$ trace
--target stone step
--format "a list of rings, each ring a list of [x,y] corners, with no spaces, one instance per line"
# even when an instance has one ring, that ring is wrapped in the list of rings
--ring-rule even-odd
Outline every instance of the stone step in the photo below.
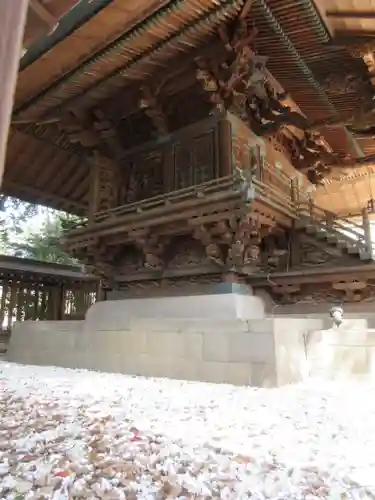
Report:
[[[360,252],[359,249],[357,245],[348,246],[350,245],[348,245],[347,249],[348,253],[352,255],[357,254],[361,253]]]
[[[327,232],[327,231],[320,229],[319,228],[315,234],[316,238],[320,240],[327,240],[327,239],[329,235]]]
[[[309,225],[304,226],[304,228],[307,234],[316,234],[318,231],[318,227],[316,225],[309,223],[311,224],[307,224]]]
[[[339,237],[337,235],[330,233],[327,234],[327,239],[328,243],[337,245],[338,241],[339,241]]]
[[[346,240],[340,239],[339,241],[338,239],[336,246],[340,249],[347,249],[349,245],[349,244]]]

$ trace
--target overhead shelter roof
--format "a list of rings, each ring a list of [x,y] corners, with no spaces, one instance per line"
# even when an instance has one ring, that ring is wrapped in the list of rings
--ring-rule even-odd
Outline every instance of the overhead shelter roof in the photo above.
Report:
[[[234,19],[244,4],[244,0],[95,0],[81,0],[62,18],[52,33],[31,44],[21,60],[21,69],[15,99],[15,108],[3,189],[6,193],[82,214],[87,206],[88,188],[88,166],[82,148],[72,144],[54,120],[56,116],[71,108],[83,110],[98,107],[116,119],[126,131],[140,118],[135,105],[140,81],[159,81],[164,84],[163,90],[173,99],[177,92],[187,92],[195,84],[187,78],[180,85],[162,81],[166,74],[181,73],[192,64],[191,52],[215,44],[219,25]],[[352,57],[346,47],[332,44],[335,27],[326,16],[326,9],[335,9],[334,0],[324,0],[324,11],[311,0],[254,0],[247,22],[255,24],[259,31],[256,46],[258,53],[269,57],[267,67],[312,123],[328,120],[339,121],[340,117],[353,114],[358,106],[358,93],[350,88],[345,94],[334,91],[327,83],[327,75],[333,75],[340,80],[347,74],[366,74],[366,66],[363,61]],[[368,175],[372,167],[352,171],[351,179],[328,183],[316,191],[317,202],[335,211],[357,214],[375,189],[374,175]],[[321,130],[333,148],[354,157],[375,153],[375,141],[371,138],[361,139],[342,126],[328,126]],[[355,190],[356,195],[343,203],[343,196],[330,197],[330,193],[342,193],[342,189]],[[57,4],[65,0],[45,1],[45,8]],[[358,6],[366,0],[356,0]]]

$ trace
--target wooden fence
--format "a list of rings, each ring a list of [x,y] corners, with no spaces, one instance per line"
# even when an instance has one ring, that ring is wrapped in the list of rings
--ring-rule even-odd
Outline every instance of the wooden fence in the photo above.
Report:
[[[52,320],[83,319],[88,308],[98,299],[99,283],[95,277],[86,275],[80,267],[67,266],[5,256],[0,256],[0,329],[5,332],[9,332],[14,321],[35,320]]]
[[[65,283],[47,284],[39,282],[26,282],[15,279],[5,279],[0,280],[0,324],[3,329],[10,329],[12,325],[15,321],[33,320],[55,320],[68,319],[72,318],[77,319],[82,318],[87,310],[96,300],[96,289],[92,283],[74,284]]]

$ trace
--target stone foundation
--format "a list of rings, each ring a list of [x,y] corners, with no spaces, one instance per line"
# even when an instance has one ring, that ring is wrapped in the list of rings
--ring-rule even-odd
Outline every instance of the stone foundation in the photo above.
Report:
[[[263,387],[272,387],[301,380],[306,372],[306,359],[303,339],[305,333],[322,328],[323,324],[320,319],[282,318],[265,318],[262,300],[238,289],[231,292],[198,296],[100,301],[89,309],[85,321],[35,322],[25,321],[14,326],[7,355],[8,360],[28,364],[54,365],[72,368],[81,368],[154,377],[162,377]]]
[[[311,376],[322,378],[327,380],[348,379],[360,377],[375,377],[375,330],[369,328],[367,319],[347,319],[340,328],[336,328],[312,332],[306,336],[307,359],[309,372]]]
[[[273,387],[301,381],[309,375],[331,378],[371,374],[375,368],[375,333],[369,327],[370,319],[346,319],[338,330],[324,329],[331,325],[326,314],[312,317],[265,317],[260,298],[238,293],[204,296],[117,300],[100,302],[91,307],[84,321],[28,321],[16,324],[13,329],[7,355],[8,360],[25,364],[52,365],[153,377],[162,377],[263,387]]]

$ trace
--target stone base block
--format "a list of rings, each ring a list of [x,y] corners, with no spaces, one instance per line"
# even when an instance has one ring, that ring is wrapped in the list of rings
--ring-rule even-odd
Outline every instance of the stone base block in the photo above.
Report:
[[[37,322],[29,321],[17,323],[12,331],[7,360],[29,364],[50,365],[155,377],[161,377],[239,385],[250,385],[260,387],[273,387],[293,382],[299,382],[303,377],[305,357],[304,342],[304,332],[317,330],[322,324],[316,320],[273,318],[247,319],[210,318],[192,318],[148,317],[138,318],[133,316],[127,319],[122,310],[115,319],[111,315],[111,308],[114,304],[104,303],[91,307],[96,314],[84,321],[56,322],[43,321]],[[117,309],[121,308],[123,301],[118,301]]]
[[[213,320],[211,321],[240,319],[247,320],[264,318],[264,307],[262,299],[253,295],[246,290],[242,292],[240,288],[233,291],[232,284],[229,292],[196,295],[144,298],[138,298],[111,300],[94,304],[89,310],[86,316],[86,324],[97,329],[111,329],[128,326],[130,320],[137,319],[164,319]]]

